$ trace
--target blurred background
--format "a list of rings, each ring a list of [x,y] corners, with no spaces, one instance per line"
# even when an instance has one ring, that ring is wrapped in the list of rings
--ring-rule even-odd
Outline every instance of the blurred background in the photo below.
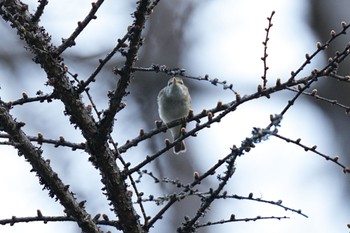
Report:
[[[323,42],[328,39],[331,30],[341,31],[341,21],[350,22],[348,11],[350,3],[344,0],[329,1],[325,0],[288,0],[282,1],[232,0],[212,1],[162,0],[148,21],[144,36],[145,42],[139,55],[138,66],[149,67],[153,64],[165,65],[169,68],[179,67],[186,69],[187,74],[193,76],[209,76],[233,84],[233,89],[243,96],[255,92],[263,73],[263,43],[270,13],[276,10],[268,44],[268,86],[274,85],[277,78],[288,80],[291,71],[298,69],[305,59],[305,54],[315,52],[317,40]],[[239,218],[262,216],[291,216],[289,220],[263,220],[255,222],[226,224],[213,227],[201,228],[198,232],[348,232],[346,224],[350,223],[350,211],[348,204],[350,193],[349,175],[345,176],[340,168],[314,154],[275,138],[271,138],[237,160],[236,172],[226,189],[229,193],[246,196],[252,192],[254,196],[273,201],[282,200],[286,206],[303,211],[309,219],[270,205],[245,201],[224,200],[216,202],[204,221],[227,219],[233,213]],[[255,100],[241,106],[221,122],[200,132],[197,137],[187,139],[188,152],[174,157],[171,151],[145,168],[161,178],[179,179],[186,184],[192,181],[194,172],[204,173],[215,162],[229,153],[232,145],[238,145],[251,134],[252,127],[264,127],[268,125],[270,114],[279,113],[293,96],[291,92],[273,94],[271,98]],[[342,164],[349,165],[350,123],[344,110],[303,96],[285,116],[281,125],[280,134],[293,139],[301,138],[303,143],[309,146],[318,145],[318,150],[332,157],[339,154]],[[135,10],[135,1],[124,1],[117,4],[113,1],[106,1],[97,14],[97,20],[92,21],[77,39],[76,46],[65,51],[63,55],[70,72],[79,74],[78,78],[85,80],[94,71],[100,58],[104,58],[114,47],[118,38],[123,37],[132,21],[130,14]],[[51,199],[38,183],[38,179],[30,172],[30,166],[10,147],[0,146],[0,185],[2,189],[0,196],[0,218],[35,216],[38,208],[45,215],[63,215],[63,208]],[[47,75],[31,60],[33,55],[26,50],[13,29],[1,19],[0,26],[1,41],[0,46],[0,98],[5,102],[21,98],[23,92],[33,97],[38,90],[49,93],[53,90],[45,85]],[[159,90],[166,85],[168,78],[162,74],[136,72],[130,86],[130,95],[125,98],[127,106],[117,117],[113,136],[120,145],[137,136],[140,129],[152,130],[158,117],[156,98]],[[77,195],[79,200],[87,200],[87,210],[93,213],[107,213],[113,218],[105,198],[101,195],[98,171],[92,168],[85,153],[44,145],[44,156],[50,160],[53,168]],[[63,113],[64,107],[58,100],[52,103],[30,104],[15,107],[11,112],[17,120],[26,122],[25,133],[35,136],[40,131],[46,138],[57,138],[61,135],[73,142],[84,142],[80,133],[71,126]],[[91,2],[78,0],[49,1],[40,22],[52,36],[52,43],[58,45],[75,29],[77,21],[84,19],[91,7]],[[233,93],[206,82],[184,80],[190,89],[194,113],[215,107],[218,101],[228,102],[235,98]],[[108,103],[107,92],[116,86],[117,79],[112,72],[113,67],[123,65],[124,60],[116,55],[97,77],[97,81],[91,85],[91,92],[99,110],[105,109]],[[186,215],[192,217],[200,203],[193,197],[174,206],[155,227],[151,232],[174,232]],[[123,157],[134,165],[163,147],[165,138],[170,138],[169,132],[159,135],[129,150]],[[348,84],[324,78],[311,88],[318,88],[320,95],[350,106]],[[0,226],[0,232],[21,232],[33,229],[39,232],[77,232],[75,223],[38,223]],[[316,58],[302,74],[308,75],[312,69],[323,66],[329,57],[349,43],[349,35],[344,35],[327,50]],[[152,194],[161,195],[178,191],[169,184],[156,184],[149,178],[144,178],[140,186],[146,196]],[[199,189],[204,192],[211,187],[216,187],[217,181],[213,175]],[[349,64],[346,60],[339,68],[339,75],[349,75]],[[156,213],[159,207],[147,202],[146,207],[150,215]],[[31,12],[35,12],[37,1],[26,1]]]

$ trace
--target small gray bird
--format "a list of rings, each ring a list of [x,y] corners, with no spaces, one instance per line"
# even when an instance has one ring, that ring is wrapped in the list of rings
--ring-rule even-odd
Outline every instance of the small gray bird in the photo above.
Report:
[[[157,100],[158,104],[158,109],[159,115],[162,121],[166,124],[175,120],[187,117],[191,108],[191,98],[188,89],[184,84],[183,80],[177,77],[173,77],[168,81],[168,85],[159,92]],[[181,136],[181,128],[185,126],[180,125],[174,127],[170,129],[173,139],[175,140]],[[186,151],[186,146],[183,140],[174,146],[174,153],[177,154],[182,153]]]

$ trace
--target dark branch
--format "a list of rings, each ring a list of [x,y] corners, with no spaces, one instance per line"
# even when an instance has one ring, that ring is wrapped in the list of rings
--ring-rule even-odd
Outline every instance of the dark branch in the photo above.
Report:
[[[75,45],[75,40],[84,29],[90,22],[92,20],[97,18],[95,14],[104,1],[105,0],[99,0],[97,1],[92,3],[92,7],[90,11],[83,21],[79,21],[78,23],[78,27],[75,30],[70,36],[69,38],[65,39],[63,39],[63,43],[58,47],[54,53],[55,56],[58,56],[67,49],[67,48]]]
[[[133,15],[135,18],[134,22],[130,29],[128,33],[128,37],[130,42],[129,49],[125,55],[126,59],[124,66],[120,69],[116,68],[114,70],[116,75],[120,75],[120,79],[117,85],[116,89],[110,96],[109,105],[108,110],[104,112],[104,116],[100,123],[100,137],[102,137],[102,140],[106,140],[108,135],[112,130],[115,118],[116,113],[122,108],[121,102],[127,93],[126,89],[127,89],[133,72],[132,67],[135,63],[137,59],[137,54],[142,43],[141,33],[145,26],[146,19],[150,5],[150,0],[140,0],[136,10]]]
[[[204,224],[200,224],[196,227],[198,228],[210,226],[215,225],[228,223],[233,222],[244,222],[255,221],[253,222],[260,220],[269,220],[273,219],[278,220],[285,219],[289,219],[289,217],[285,216],[272,216],[266,217],[262,216],[258,216],[254,218],[235,218],[234,214],[233,216],[232,214],[230,218],[226,220],[222,220],[213,222],[208,222]]]
[[[39,20],[42,15],[44,11],[45,6],[49,3],[48,2],[47,0],[39,0],[39,4],[35,13],[33,17],[32,16],[32,21],[35,22],[39,21]]]
[[[267,56],[268,58],[267,47],[268,49],[267,45],[270,38],[269,39],[269,34],[272,27],[273,26],[272,21],[272,17],[274,16],[275,12],[276,11],[272,11],[271,16],[267,18],[269,23],[267,28],[265,28],[266,34],[265,39],[263,43],[264,47],[264,54],[262,58],[260,59],[263,61],[264,69],[262,77],[261,77],[263,81],[262,89],[265,89],[268,80],[267,79],[267,72],[269,68],[267,65]]]
[[[81,207],[72,194],[68,186],[63,183],[58,176],[58,174],[54,172],[48,162],[45,161],[42,157],[42,153],[40,149],[34,147],[24,133],[20,128],[20,124],[13,120],[5,107],[0,104],[0,129],[8,133],[8,134],[18,150],[20,155],[23,155],[32,167],[32,171],[36,172],[40,180],[40,184],[43,185],[45,189],[48,189],[51,197],[57,196],[56,197],[65,208],[66,214],[74,218],[83,231],[88,232],[99,232],[97,227],[83,207]]]

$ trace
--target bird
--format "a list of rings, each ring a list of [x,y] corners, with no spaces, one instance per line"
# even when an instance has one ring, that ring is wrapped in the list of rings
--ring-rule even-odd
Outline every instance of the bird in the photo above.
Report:
[[[183,82],[182,78],[177,77],[173,77],[169,79],[167,86],[160,90],[157,98],[158,108],[158,112],[161,119],[165,124],[172,122],[172,121],[187,117],[191,109],[191,99],[188,88]],[[182,136],[181,129],[187,125],[183,124],[171,128],[170,131],[172,135],[174,141]],[[178,154],[186,152],[186,146],[184,140],[183,140],[174,145],[173,150],[175,154]]]

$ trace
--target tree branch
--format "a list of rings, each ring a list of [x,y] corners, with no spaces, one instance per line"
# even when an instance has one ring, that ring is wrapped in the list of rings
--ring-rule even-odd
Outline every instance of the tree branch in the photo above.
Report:
[[[10,115],[5,107],[0,103],[0,129],[8,133],[11,139],[15,144],[15,148],[19,150],[19,155],[23,155],[31,165],[33,169],[37,174],[41,183],[45,189],[48,189],[51,197],[57,196],[56,197],[65,208],[66,215],[73,217],[84,232],[99,232],[99,231],[96,225],[92,220],[90,216],[76,200],[73,195],[69,190],[69,186],[65,185],[60,179],[57,174],[53,171],[48,162],[47,162],[41,157],[42,151],[39,149],[34,147],[24,133],[20,128],[24,124],[15,122]]]
[[[100,123],[101,136],[107,139],[107,135],[111,132],[114,122],[114,118],[117,112],[120,110],[122,98],[127,94],[126,90],[128,86],[133,72],[132,67],[137,59],[137,54],[142,43],[141,33],[145,26],[146,17],[149,13],[150,1],[148,0],[140,0],[136,10],[133,15],[135,19],[133,24],[129,31],[129,36],[128,36],[130,43],[128,51],[125,55],[126,59],[124,66],[120,69],[116,68],[114,70],[116,75],[120,75],[120,79],[118,83],[115,91],[111,94],[109,103],[109,107],[107,111],[105,111],[104,116]]]
[[[87,141],[88,151],[91,156],[90,161],[100,170],[102,178],[108,198],[111,202],[125,232],[142,232],[138,217],[133,207],[131,200],[126,191],[126,184],[122,175],[114,160],[114,156],[105,139],[106,137],[100,137],[99,129],[95,121],[83,103],[79,94],[66,75],[66,69],[62,58],[58,57],[56,49],[50,42],[50,36],[44,29],[31,21],[31,17],[26,6],[21,1],[0,1],[1,8],[0,13],[4,19],[10,21],[12,27],[16,28],[21,39],[25,40],[32,52],[36,55],[35,62],[40,64],[47,74],[48,78],[48,84],[54,87],[54,94],[65,104],[65,113],[70,116],[70,121],[81,129],[83,135]],[[83,220],[77,219],[78,223]]]

